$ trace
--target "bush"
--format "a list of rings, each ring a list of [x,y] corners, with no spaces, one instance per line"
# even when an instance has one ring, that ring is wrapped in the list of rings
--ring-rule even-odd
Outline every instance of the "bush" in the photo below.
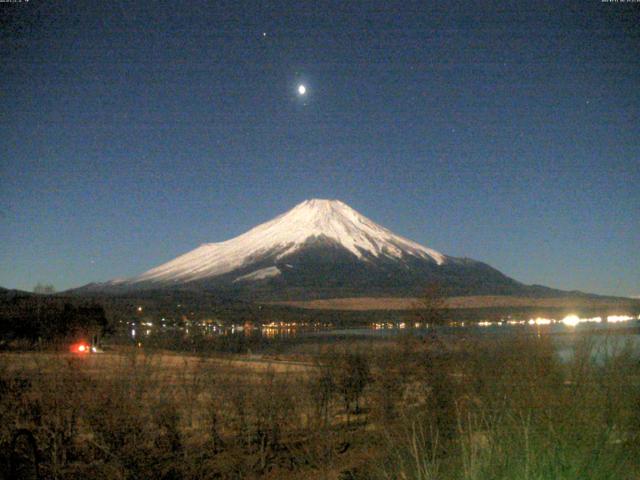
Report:
[[[77,358],[45,353],[0,355],[0,478],[85,478],[89,476],[110,479],[377,478],[436,479],[633,479],[640,473],[638,438],[640,431],[640,367],[635,349],[608,338],[588,339],[578,345],[569,363],[559,362],[549,336],[424,342],[418,336],[365,349],[351,343],[316,355],[314,363],[295,371],[276,370],[252,361],[241,366],[233,360],[162,354],[147,354],[135,350],[114,355]],[[357,423],[349,416],[358,411]]]

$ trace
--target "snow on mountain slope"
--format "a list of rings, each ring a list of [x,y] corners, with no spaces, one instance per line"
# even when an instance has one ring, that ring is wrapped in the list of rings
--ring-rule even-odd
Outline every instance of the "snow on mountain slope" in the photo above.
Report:
[[[278,267],[273,266],[271,267],[263,268],[250,273],[239,277],[234,280],[233,279],[233,283],[244,281],[248,281],[259,280],[279,275],[281,272]]]
[[[323,236],[339,244],[357,257],[366,261],[365,252],[375,257],[384,256],[399,259],[406,255],[427,259],[440,265],[446,262],[446,257],[440,253],[393,233],[360,214],[341,201],[314,199],[302,202],[289,211],[268,222],[262,224],[235,238],[219,243],[204,244],[194,250],[130,280],[129,283],[148,282],[185,282],[218,276],[248,265],[269,255],[274,255],[279,259],[298,250],[310,239]],[[275,270],[264,269],[272,275],[276,275]]]

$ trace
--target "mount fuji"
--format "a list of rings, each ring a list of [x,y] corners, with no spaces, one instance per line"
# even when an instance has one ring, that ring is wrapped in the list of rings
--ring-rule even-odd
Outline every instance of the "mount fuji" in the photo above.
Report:
[[[418,294],[428,283],[437,282],[451,295],[521,294],[544,293],[549,288],[523,285],[484,263],[469,259],[448,256],[398,235],[379,225],[338,200],[313,199],[302,202],[289,211],[230,240],[204,244],[185,254],[132,278],[82,286],[82,291],[127,292],[141,290],[174,289],[210,291],[251,299],[304,299],[363,296],[404,296]]]

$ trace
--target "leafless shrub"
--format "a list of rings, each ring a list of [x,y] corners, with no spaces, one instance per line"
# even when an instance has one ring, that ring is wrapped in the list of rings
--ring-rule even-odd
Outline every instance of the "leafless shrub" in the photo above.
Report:
[[[174,355],[147,355],[135,350],[108,357],[70,361],[66,356],[42,353],[11,357],[12,364],[0,357],[0,477],[85,478],[90,475],[110,479],[140,478],[229,479],[254,478],[397,478],[417,479],[602,478],[632,478],[639,472],[637,441],[640,431],[640,370],[636,349],[607,336],[584,340],[566,363],[559,362],[549,336],[524,336],[469,339],[456,344],[427,342],[412,336],[367,350],[350,345],[321,352],[314,363],[296,373],[247,362]]]

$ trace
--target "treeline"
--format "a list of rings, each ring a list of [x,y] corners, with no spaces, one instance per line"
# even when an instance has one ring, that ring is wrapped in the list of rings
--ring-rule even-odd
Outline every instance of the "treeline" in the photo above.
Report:
[[[213,293],[190,291],[167,291],[151,290],[134,293],[111,295],[85,294],[76,298],[88,302],[96,303],[103,306],[110,321],[125,323],[135,319],[155,322],[163,318],[176,321],[187,319],[194,321],[215,320],[228,324],[243,324],[248,321],[255,324],[275,322],[326,323],[339,327],[348,326],[367,325],[373,323],[389,323],[412,322],[418,317],[423,317],[432,309],[426,308],[427,312],[417,312],[413,310],[378,310],[368,311],[346,310],[317,310],[265,303],[254,303],[227,298]],[[447,313],[449,320],[469,322],[484,320],[498,321],[505,318],[526,319],[539,317],[558,318],[571,314],[587,317],[626,313],[640,315],[640,305],[626,304],[607,307],[589,306],[588,302],[582,306],[576,305],[564,307],[511,306],[450,309]],[[418,298],[424,298],[425,294],[424,288]],[[141,305],[142,313],[137,310]]]
[[[87,337],[98,334],[102,334],[110,331],[109,324],[103,307],[95,303],[43,295],[13,295],[4,297],[0,303],[0,345],[7,345],[13,341],[20,340],[31,344],[44,341],[50,342],[58,339],[74,337]]]

